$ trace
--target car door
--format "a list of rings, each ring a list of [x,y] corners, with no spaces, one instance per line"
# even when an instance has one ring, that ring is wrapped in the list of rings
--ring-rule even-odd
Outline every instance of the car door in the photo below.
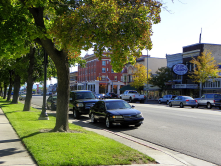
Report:
[[[179,97],[180,96],[178,96],[173,99],[175,100],[171,100],[173,106],[174,105],[178,105]]]
[[[96,119],[100,121],[104,121],[106,116],[105,112],[106,114],[106,109],[104,101],[99,101],[94,105],[93,110],[93,112]]]

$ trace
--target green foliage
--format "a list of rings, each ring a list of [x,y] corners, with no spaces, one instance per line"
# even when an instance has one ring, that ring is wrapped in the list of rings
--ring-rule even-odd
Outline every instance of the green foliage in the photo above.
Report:
[[[152,34],[152,24],[160,22],[159,14],[161,10],[161,3],[155,0],[145,1],[131,1],[115,0],[111,1],[107,0],[98,0],[90,1],[91,0],[76,4],[69,10],[64,11],[59,9],[60,13],[56,15],[52,22],[50,30],[50,34],[54,41],[59,47],[59,48],[68,50],[70,55],[75,57],[79,56],[80,50],[83,49],[87,50],[93,46],[96,55],[101,58],[103,51],[110,52],[111,61],[114,71],[120,72],[124,65],[129,62],[135,65],[135,59],[141,55],[141,50],[146,49],[151,49],[152,45],[150,37]],[[58,6],[63,9],[67,6],[60,6],[60,4],[56,4],[53,8],[57,10]],[[51,13],[55,13],[51,9]]]
[[[173,78],[173,73],[172,73],[170,68],[166,67],[162,67],[158,69],[155,75],[151,74],[151,76],[148,80],[150,84],[154,85],[152,86],[157,86],[159,87],[161,92],[166,89],[167,85],[166,87],[165,83],[172,80]]]
[[[196,66],[193,71],[192,75],[188,75],[189,77],[190,78],[196,80],[194,81],[200,83],[204,83],[208,80],[212,78],[218,77],[218,71],[219,73],[218,67],[218,63],[217,65],[216,61],[212,55],[211,51],[207,50],[206,50],[202,52],[202,55],[197,57],[197,59],[195,58],[193,58],[190,62]]]
[[[5,105],[2,108],[4,113],[7,117],[20,138],[39,166],[48,165],[117,165],[122,165],[150,163],[150,161],[154,161],[154,159],[118,142],[117,142],[112,139],[102,136],[90,131],[88,131],[81,127],[70,123],[71,132],[49,132],[53,129],[55,122],[55,113],[48,113],[50,120],[43,121],[38,119],[41,113],[41,110],[31,108],[31,111],[22,111],[23,104],[10,104],[1,98],[0,99],[0,106]]]

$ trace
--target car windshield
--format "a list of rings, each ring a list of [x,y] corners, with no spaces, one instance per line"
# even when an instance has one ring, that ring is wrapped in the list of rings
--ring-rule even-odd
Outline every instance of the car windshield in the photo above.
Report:
[[[76,94],[76,99],[95,99],[95,97],[93,93],[91,92],[79,92],[77,93]]]
[[[128,109],[132,107],[125,101],[107,101],[106,104],[107,111],[108,110],[123,109]]]

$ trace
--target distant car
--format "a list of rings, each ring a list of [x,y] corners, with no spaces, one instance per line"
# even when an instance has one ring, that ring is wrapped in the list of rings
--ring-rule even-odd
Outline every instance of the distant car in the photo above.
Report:
[[[105,98],[105,94],[95,94],[96,98],[100,99],[104,99]]]
[[[27,95],[21,95],[23,94],[19,95],[19,100],[25,100],[26,96]]]
[[[47,104],[47,109],[56,110],[57,104],[57,95],[50,95],[47,100],[46,106]]]
[[[118,98],[118,95],[112,92],[109,92],[105,94],[105,98]]]
[[[193,108],[198,106],[198,104],[197,100],[196,100],[189,96],[178,96],[176,97],[172,100],[169,101],[169,105],[170,107],[175,106],[180,106],[182,108],[185,106],[191,106]]]
[[[107,128],[111,128],[114,123],[119,123],[122,125],[135,125],[135,127],[139,127],[143,122],[144,119],[141,112],[135,109],[132,108],[135,106],[132,106],[125,101],[120,99],[107,99],[105,100],[101,100],[96,103],[95,103],[93,107],[91,107],[89,115],[92,123],[94,123],[98,121],[105,122]]]
[[[162,103],[166,103],[168,105],[170,100],[173,100],[176,96],[177,95],[173,95],[167,94],[169,95],[164,95],[163,97],[158,99],[158,103],[161,104]]]

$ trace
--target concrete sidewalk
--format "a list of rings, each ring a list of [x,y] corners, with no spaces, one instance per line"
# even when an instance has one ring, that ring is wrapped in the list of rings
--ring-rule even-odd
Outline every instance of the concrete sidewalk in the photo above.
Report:
[[[18,165],[22,166],[24,165],[31,166],[35,166],[37,165],[31,156],[23,145],[21,141],[16,133],[8,120],[4,114],[1,108],[0,109],[0,165],[9,166],[13,166]]]
[[[119,132],[114,132],[104,129],[97,127],[86,121],[77,120],[69,118],[69,122],[83,127],[88,130],[95,132],[106,137],[108,137],[122,143],[143,153],[153,158],[157,161],[159,166],[188,166],[192,165],[207,166],[212,166],[213,164],[193,158],[189,157],[188,160],[190,160],[191,164],[186,161],[181,157],[179,153],[175,154],[170,152],[166,149],[136,138],[130,136]],[[21,165],[37,165],[32,157],[23,145],[21,141],[4,114],[0,108],[0,165],[10,166]],[[53,115],[57,113],[54,111],[47,110],[47,113]],[[148,165],[148,166],[152,165],[152,166],[157,164],[139,164],[139,166]],[[39,106],[33,105],[31,106],[35,108],[39,108]]]

